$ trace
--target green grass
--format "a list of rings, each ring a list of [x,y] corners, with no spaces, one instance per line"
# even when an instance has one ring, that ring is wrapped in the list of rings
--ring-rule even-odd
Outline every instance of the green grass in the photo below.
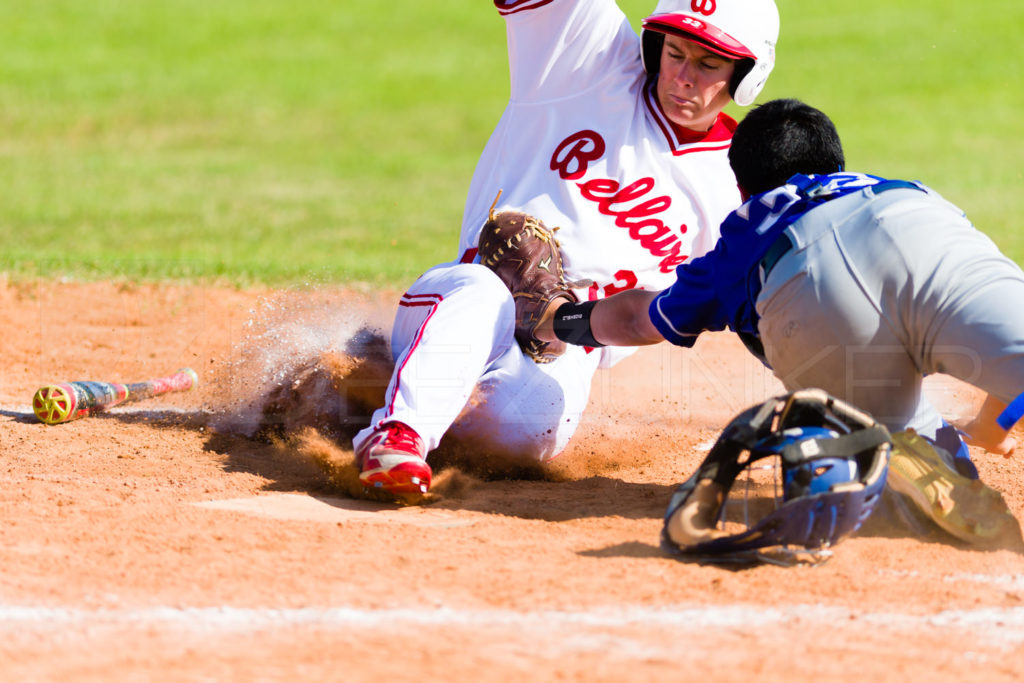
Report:
[[[959,206],[1018,263],[1024,261],[1024,240],[1018,231],[1018,218],[1024,211],[1024,172],[1020,163],[1024,156],[1024,52],[1017,41],[1020,26],[1024,26],[1024,4],[1016,0],[996,0],[974,4],[943,0],[904,0],[898,3],[870,0],[847,9],[804,0],[779,0],[783,23],[777,68],[761,98],[796,96],[824,110],[834,119],[844,142],[849,168],[886,176],[922,180]]]
[[[51,0],[0,4],[0,270],[15,278],[59,275],[78,278],[214,278],[238,284],[319,282],[405,284],[429,265],[455,256],[462,207],[473,166],[507,99],[504,25],[489,3],[355,0],[217,0]],[[828,111],[841,128],[851,169],[924,180],[959,205],[1019,263],[1024,254],[1015,219],[1024,212],[1019,159],[1024,158],[1024,82],[1015,32],[1024,22],[1020,0],[996,0],[976,6],[944,0],[867,1],[849,9],[803,0],[779,0],[783,24],[777,67],[762,98],[794,95]],[[636,26],[654,0],[619,2]]]

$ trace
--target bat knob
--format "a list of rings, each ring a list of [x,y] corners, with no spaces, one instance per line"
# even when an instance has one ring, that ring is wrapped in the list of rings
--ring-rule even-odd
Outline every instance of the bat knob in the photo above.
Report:
[[[66,421],[70,418],[75,408],[77,401],[74,391],[69,387],[62,385],[51,385],[40,388],[35,394],[32,403],[34,413],[41,422],[52,425]]]
[[[190,385],[188,388],[188,390],[194,389],[199,383],[199,378],[197,373],[192,369],[187,367],[178,370],[178,374],[183,374],[189,377],[191,381]]]

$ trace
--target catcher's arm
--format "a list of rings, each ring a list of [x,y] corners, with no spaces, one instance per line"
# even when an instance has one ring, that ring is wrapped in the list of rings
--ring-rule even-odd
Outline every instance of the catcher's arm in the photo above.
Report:
[[[1016,440],[1009,436],[1009,432],[1001,427],[997,421],[998,416],[1006,409],[1007,403],[990,395],[985,400],[976,416],[968,422],[958,426],[966,442],[970,445],[981,447],[990,452],[1008,457],[1013,454],[1016,447]]]
[[[563,299],[554,300],[544,314],[535,334],[543,341],[561,341],[586,346],[637,346],[655,344],[665,340],[649,317],[648,310],[657,293],[644,290],[627,290],[601,300],[576,303]]]

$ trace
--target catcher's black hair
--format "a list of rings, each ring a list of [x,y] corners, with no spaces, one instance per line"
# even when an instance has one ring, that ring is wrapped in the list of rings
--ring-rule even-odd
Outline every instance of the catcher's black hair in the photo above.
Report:
[[[846,163],[838,132],[829,117],[821,111],[795,99],[776,99],[754,107],[737,126],[728,155],[731,166],[741,189],[749,196],[770,190],[782,185],[795,174],[826,174],[841,171]]]

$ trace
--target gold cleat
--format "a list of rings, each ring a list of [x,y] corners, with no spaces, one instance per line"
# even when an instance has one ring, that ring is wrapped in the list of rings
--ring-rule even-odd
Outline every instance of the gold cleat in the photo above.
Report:
[[[929,442],[912,430],[894,433],[887,482],[891,489],[905,496],[933,522],[943,530],[961,540],[974,544],[988,544],[1001,541],[1023,543],[1020,525],[1007,506],[1001,494],[979,480],[965,477],[949,466]]]

